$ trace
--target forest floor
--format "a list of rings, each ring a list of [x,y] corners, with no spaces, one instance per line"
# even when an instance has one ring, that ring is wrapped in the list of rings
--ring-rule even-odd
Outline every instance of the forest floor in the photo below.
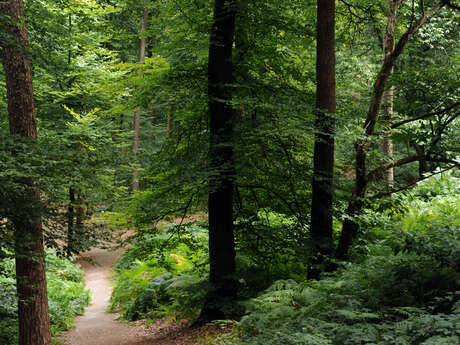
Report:
[[[218,326],[208,326],[192,329],[188,327],[187,323],[173,324],[163,321],[158,321],[148,326],[140,322],[129,323],[118,321],[118,314],[108,312],[112,285],[110,278],[113,274],[112,268],[122,253],[122,249],[115,250],[94,248],[80,257],[77,261],[85,272],[86,287],[91,290],[92,298],[92,303],[86,310],[84,315],[77,317],[74,329],[59,338],[67,345],[189,345],[200,344],[196,338],[206,339],[206,335],[216,334],[222,332]]]

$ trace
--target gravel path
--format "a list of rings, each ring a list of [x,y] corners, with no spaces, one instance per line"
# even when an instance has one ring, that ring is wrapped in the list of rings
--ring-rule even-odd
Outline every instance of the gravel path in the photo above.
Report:
[[[195,340],[199,337],[204,338],[209,334],[214,334],[223,332],[216,326],[208,326],[197,329],[189,329],[185,323],[172,325],[158,322],[148,326],[137,323],[123,323],[116,320],[117,314],[107,312],[112,290],[112,285],[109,279],[112,274],[112,267],[118,259],[123,250],[112,251],[95,248],[85,254],[77,261],[82,267],[85,272],[86,287],[92,291],[92,303],[86,310],[84,315],[77,317],[74,329],[59,338],[67,345],[189,345],[200,344]]]

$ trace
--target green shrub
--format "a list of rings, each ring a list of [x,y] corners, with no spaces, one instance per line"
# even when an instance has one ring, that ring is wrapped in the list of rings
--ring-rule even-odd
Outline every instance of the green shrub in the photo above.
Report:
[[[58,279],[66,281],[78,282],[82,282],[84,278],[83,272],[78,265],[73,264],[68,260],[57,256],[51,253],[46,256],[46,271],[48,275],[52,274]]]
[[[204,277],[207,270],[207,253],[206,249],[207,240],[205,229],[194,225],[188,225],[181,228],[171,224],[164,232],[156,231],[152,232],[144,231],[139,233],[134,246],[128,249],[117,264],[116,269],[118,275],[116,285],[112,293],[111,304],[112,310],[121,309],[122,315],[126,320],[135,320],[144,318],[157,319],[166,316],[173,316],[178,318],[195,317],[202,303],[207,287]],[[179,231],[180,238],[176,236]]]
[[[317,345],[321,344],[342,345],[372,344],[377,345],[445,345],[460,344],[460,200],[458,196],[437,191],[435,196],[431,195],[423,200],[410,198],[404,214],[380,217],[373,223],[371,211],[365,215],[371,234],[364,236],[355,252],[356,262],[345,265],[340,272],[316,282],[299,283],[293,280],[284,280],[276,282],[263,293],[245,304],[248,313],[239,323],[238,328],[242,335],[228,344],[261,345]],[[209,344],[220,344],[217,340]]]
[[[90,298],[89,291],[85,290],[83,280],[83,274],[80,268],[76,265],[72,264],[69,260],[57,257],[54,252],[48,251],[46,257],[47,284],[50,320],[52,333],[55,334],[70,329],[72,326],[75,315],[83,313],[85,307],[89,304]],[[0,260],[0,345],[11,345],[17,343],[18,322],[17,321],[17,302],[14,259],[10,258]],[[53,339],[53,344],[58,342]]]
[[[72,327],[75,315],[80,315],[84,313],[85,307],[90,303],[90,296],[89,291],[85,289],[83,282],[77,282],[69,280],[64,280],[59,276],[52,274],[48,274],[48,288],[49,308],[50,320],[53,334],[70,329]]]
[[[309,345],[329,344],[338,345],[377,344],[381,345],[406,344],[434,344],[435,339],[443,339],[447,342],[440,342],[436,344],[458,344],[460,313],[452,309],[447,313],[432,314],[430,308],[401,307],[395,308],[381,305],[374,309],[369,308],[366,301],[360,296],[354,295],[358,288],[349,290],[349,283],[341,276],[315,283],[297,284],[292,281],[283,281],[277,282],[263,294],[247,304],[249,315],[243,318],[238,327],[242,333],[241,344],[248,345],[264,344]]]

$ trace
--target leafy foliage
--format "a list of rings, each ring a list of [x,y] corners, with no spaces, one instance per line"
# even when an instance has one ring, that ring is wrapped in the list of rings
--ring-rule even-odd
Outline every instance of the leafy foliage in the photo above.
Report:
[[[157,319],[166,316],[179,318],[190,317],[196,317],[205,294],[207,284],[204,278],[205,267],[207,256],[205,251],[206,239],[202,228],[193,225],[184,227],[170,226],[168,231],[173,234],[177,231],[181,231],[181,241],[173,237],[165,231],[158,233],[145,232],[137,236],[136,241],[137,245],[128,249],[117,266],[118,278],[111,299],[112,309],[121,308],[123,317],[129,320],[135,320],[143,318]]]
[[[385,222],[390,222],[385,229],[377,229],[382,217],[367,231],[379,233],[378,237],[369,237],[373,242],[367,242],[368,250],[363,258],[354,263],[348,263],[337,274],[312,282],[297,282],[293,280],[279,280],[257,297],[246,302],[247,313],[232,333],[212,341],[208,344],[287,344],[291,345],[318,344],[378,344],[382,345],[399,344],[458,344],[460,339],[458,326],[460,321],[459,261],[460,226],[457,215],[460,204],[457,194],[438,194],[430,199],[419,199],[431,185],[442,185],[441,190],[455,181],[454,177],[445,176],[442,180],[430,180],[423,184],[405,199],[405,213],[385,218]]]
[[[55,252],[49,251],[46,257],[46,263],[48,288],[49,308],[52,333],[55,334],[68,330],[72,327],[75,316],[83,313],[84,309],[90,302],[90,296],[89,291],[85,290],[83,280],[83,274],[79,267],[68,260],[56,256]],[[0,344],[5,345],[9,345],[17,343],[17,301],[16,290],[15,269],[14,260],[8,257],[0,260]],[[8,252],[5,253],[10,256]]]

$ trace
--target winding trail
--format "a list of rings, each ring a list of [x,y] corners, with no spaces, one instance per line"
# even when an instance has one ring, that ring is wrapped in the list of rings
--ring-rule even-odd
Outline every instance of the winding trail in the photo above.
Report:
[[[90,251],[83,254],[77,261],[85,272],[86,287],[91,290],[92,302],[83,315],[76,317],[75,328],[59,338],[67,345],[190,345],[197,344],[197,337],[203,338],[208,334],[214,334],[223,332],[216,326],[207,326],[197,329],[189,329],[186,323],[176,324],[170,324],[159,321],[149,326],[137,323],[124,323],[116,320],[118,314],[108,312],[112,287],[110,280],[112,273],[112,268],[123,251],[94,248]]]
[[[63,338],[67,345],[124,345],[141,344],[145,340],[145,334],[142,334],[142,330],[124,323],[114,320],[119,315],[107,312],[109,305],[112,286],[109,279],[112,273],[112,267],[116,262],[122,251],[120,250],[112,251],[96,248],[84,254],[77,261],[82,267],[85,272],[86,287],[91,290],[92,298],[92,303],[86,310],[84,315],[77,317],[75,324],[76,327],[72,330]]]

